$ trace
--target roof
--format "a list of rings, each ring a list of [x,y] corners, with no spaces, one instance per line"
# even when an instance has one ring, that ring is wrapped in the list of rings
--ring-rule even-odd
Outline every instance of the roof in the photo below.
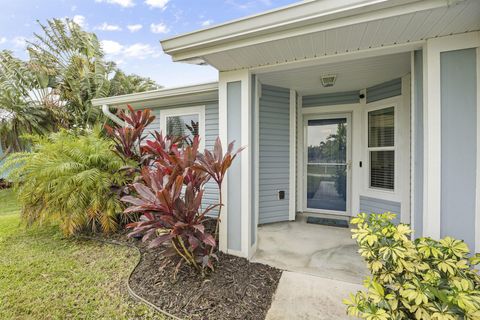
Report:
[[[153,107],[157,107],[180,104],[194,103],[204,101],[211,101],[218,100],[218,82],[210,82],[208,83],[197,84],[178,87],[164,88],[156,90],[110,97],[94,99],[92,102],[93,106],[101,106],[106,105],[123,108],[128,104],[131,104],[133,108]]]
[[[161,41],[164,51],[172,56],[173,60],[199,64],[207,63],[222,71],[246,68],[252,68],[326,56],[404,43],[412,43],[439,36],[478,30],[480,29],[480,1],[476,0],[318,0],[300,2],[289,6],[193,32],[177,36]]]

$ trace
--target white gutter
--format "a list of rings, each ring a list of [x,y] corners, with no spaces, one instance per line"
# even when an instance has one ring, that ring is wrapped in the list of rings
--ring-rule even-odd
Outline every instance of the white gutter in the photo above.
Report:
[[[102,104],[102,111],[104,114],[106,116],[114,122],[122,127],[126,125],[124,121],[110,111],[108,105],[104,104],[103,106]]]

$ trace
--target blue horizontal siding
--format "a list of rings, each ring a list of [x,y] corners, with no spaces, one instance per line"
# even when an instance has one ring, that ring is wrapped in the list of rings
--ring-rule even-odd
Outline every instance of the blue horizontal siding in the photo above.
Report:
[[[325,94],[312,95],[302,96],[302,103],[304,108],[322,106],[336,105],[345,104],[359,103],[359,91],[350,91],[346,92],[341,92]]]
[[[290,116],[289,112],[290,90],[288,89],[263,85],[259,106],[259,205],[259,223],[262,224],[289,220],[289,152]],[[278,200],[278,191],[285,190],[285,200]]]
[[[402,93],[401,82],[401,78],[397,78],[399,79],[394,79],[383,83],[366,89],[366,102],[369,103],[388,98],[401,95]]]
[[[396,214],[396,218],[394,219],[394,223],[400,223],[401,203],[382,199],[360,196],[360,211],[364,213],[370,214],[374,213],[379,214],[386,212],[390,212]]]

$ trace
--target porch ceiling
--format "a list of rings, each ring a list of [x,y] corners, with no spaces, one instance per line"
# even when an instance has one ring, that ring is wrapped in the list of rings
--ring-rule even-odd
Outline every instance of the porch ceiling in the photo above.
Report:
[[[332,9],[326,13],[321,6],[326,0],[321,1],[310,1],[266,14],[265,21],[271,21],[271,25],[258,27],[249,31],[244,25],[250,21],[254,22],[263,17],[252,17],[167,40],[162,42],[165,52],[172,55],[173,60],[195,63],[207,63],[222,71],[250,68],[259,70],[267,67],[316,59],[385,47],[411,44],[405,51],[411,50],[413,45],[421,46],[421,41],[430,38],[480,30],[480,0],[437,0],[409,1],[386,0],[357,3],[351,8]],[[291,12],[291,21],[279,19],[288,16]],[[307,17],[307,9],[312,10]]]
[[[293,89],[303,95],[327,93],[357,90],[379,84],[405,75],[410,72],[410,53],[400,53],[375,57],[314,66],[300,68],[298,69],[278,71],[260,74],[258,76],[261,83]],[[334,86],[326,88],[322,87],[320,77],[327,74],[336,74],[337,78]]]

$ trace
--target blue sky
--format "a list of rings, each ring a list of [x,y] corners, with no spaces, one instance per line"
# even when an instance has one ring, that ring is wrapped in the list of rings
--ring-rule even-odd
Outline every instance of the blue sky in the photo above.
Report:
[[[35,20],[44,22],[48,19],[69,17],[89,31],[95,32],[101,41],[108,58],[117,62],[120,67],[127,72],[150,77],[160,84],[168,87],[217,80],[217,72],[209,66],[196,66],[180,63],[172,63],[170,57],[162,52],[159,40],[178,34],[188,32],[238,18],[297,2],[296,0],[145,0],[0,0],[2,7],[0,14],[0,49],[9,49],[22,58],[26,58],[25,39],[31,39],[33,32],[40,30]]]

